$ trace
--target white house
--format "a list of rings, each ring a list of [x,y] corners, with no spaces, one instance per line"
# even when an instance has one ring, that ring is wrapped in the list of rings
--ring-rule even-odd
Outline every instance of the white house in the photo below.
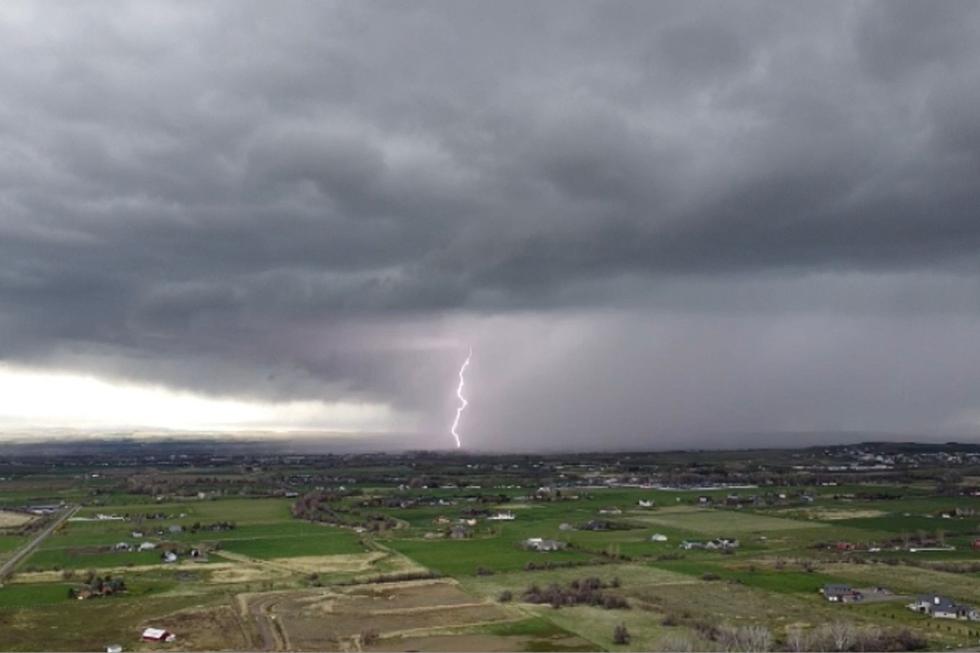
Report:
[[[567,546],[565,542],[563,542],[551,539],[546,539],[538,537],[526,539],[523,544],[525,548],[535,550],[541,552],[546,552],[562,550]]]
[[[668,538],[665,534],[656,533],[650,536],[650,541],[657,542],[664,542],[668,541]]]
[[[926,614],[935,618],[955,619],[960,620],[980,621],[980,612],[975,607],[958,603],[947,597],[939,595],[920,595],[911,603],[906,606],[914,611]]]
[[[638,506],[642,508],[650,508],[654,507],[655,502],[652,500],[648,500],[640,499],[638,502]]]
[[[516,519],[516,515],[511,511],[503,511],[495,513],[487,518],[490,521],[511,521]]]

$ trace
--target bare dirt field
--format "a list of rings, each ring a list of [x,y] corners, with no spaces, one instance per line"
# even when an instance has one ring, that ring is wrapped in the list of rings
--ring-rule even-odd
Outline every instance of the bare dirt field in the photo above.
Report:
[[[529,649],[528,645],[540,640],[525,636],[505,636],[469,634],[413,637],[398,637],[382,639],[373,645],[362,647],[366,651],[475,651],[498,652],[532,650],[544,650],[535,648]],[[577,637],[564,637],[545,640],[552,650],[572,649],[589,650],[589,643]]]
[[[304,574],[318,573],[322,574],[337,573],[353,573],[366,571],[371,569],[374,563],[388,555],[382,552],[372,552],[356,554],[342,554],[319,556],[306,556],[274,559],[270,560],[254,558],[226,551],[215,552],[220,557],[243,564],[271,569],[280,572]]]
[[[10,511],[0,510],[0,528],[16,528],[33,521],[37,518],[36,517],[23,513]]]
[[[227,605],[212,608],[183,610],[152,621],[143,625],[163,628],[178,635],[178,640],[168,647],[183,650],[245,650],[253,647],[255,637],[251,634],[248,626],[240,620],[233,609]],[[155,644],[142,644],[141,649],[148,650],[161,648]]]
[[[478,600],[467,594],[454,585],[446,582],[429,580],[400,583],[394,588],[389,584],[364,585],[353,588],[346,592],[348,599],[344,602],[345,610],[384,611],[425,607],[463,605],[472,604]]]
[[[370,631],[384,638],[406,636],[432,638],[438,635],[438,631],[476,625],[509,621],[523,617],[493,603],[473,598],[450,581],[417,581],[413,582],[355,586],[337,591],[311,590],[255,594],[242,597],[246,607],[244,612],[254,618],[267,648],[298,650],[337,650],[357,648],[362,634]],[[447,644],[446,650],[454,650],[455,644]]]
[[[791,513],[823,521],[833,521],[864,518],[871,518],[886,515],[885,511],[870,509],[855,509],[851,510],[845,509],[817,508],[794,508],[776,512],[785,513]]]

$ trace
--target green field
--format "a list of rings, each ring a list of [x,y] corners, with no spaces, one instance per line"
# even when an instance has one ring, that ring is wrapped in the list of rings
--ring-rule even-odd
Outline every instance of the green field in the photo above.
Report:
[[[786,485],[680,490],[605,486],[592,476],[571,486],[580,470],[595,474],[590,458],[576,458],[551,467],[527,457],[503,460],[447,456],[434,461],[422,454],[391,462],[334,457],[273,462],[247,457],[233,464],[201,459],[184,467],[170,460],[173,470],[143,469],[136,463],[91,474],[82,468],[59,474],[42,464],[34,474],[17,469],[10,493],[0,488],[0,504],[17,507],[34,500],[64,501],[81,507],[76,516],[49,536],[0,590],[0,650],[100,650],[111,642],[131,651],[166,650],[138,641],[141,627],[160,624],[179,632],[177,648],[202,651],[226,649],[373,650],[348,634],[333,642],[312,637],[320,630],[374,628],[382,635],[378,648],[397,650],[403,636],[408,648],[504,647],[504,642],[526,651],[720,649],[718,628],[760,627],[771,635],[770,650],[787,650],[790,629],[812,631],[839,622],[867,629],[908,628],[926,638],[927,649],[965,648],[980,641],[980,624],[944,623],[905,609],[909,594],[941,592],[963,602],[980,605],[980,553],[970,546],[980,527],[975,497],[938,496],[920,468],[913,484],[843,480],[836,486],[802,482],[793,457],[780,458]],[[529,587],[572,593],[590,578],[598,578],[605,593],[627,603],[526,603],[522,598]],[[859,587],[883,586],[894,592],[890,601],[843,605],[826,602],[817,590],[831,582]],[[79,600],[67,598],[81,587],[88,572],[125,578],[127,593]],[[344,527],[294,518],[285,491],[328,497],[329,510],[302,516],[342,522]],[[756,469],[751,453],[720,453],[704,474],[737,476]],[[675,453],[646,460],[652,470],[671,465],[685,479],[703,464],[700,455]],[[640,462],[607,457],[607,482],[643,474]],[[910,553],[902,540],[940,536],[956,550]],[[731,551],[680,548],[681,541],[736,537],[740,545]],[[290,644],[264,641],[259,622],[291,605],[271,631],[289,634]],[[524,539],[552,538],[568,544],[564,550],[544,553],[523,549]],[[0,532],[0,560],[26,541],[26,534]],[[117,543],[154,542],[159,548],[144,553],[112,550]],[[614,644],[613,631],[621,623],[630,631],[629,645]],[[171,548],[183,554],[180,563],[164,564],[160,553]],[[465,519],[477,519],[459,540],[448,536]],[[514,521],[490,521],[488,513],[513,510]],[[936,514],[960,506],[964,516],[945,520]],[[193,546],[209,553],[202,563],[186,555]],[[571,485],[536,496],[536,490],[564,481]],[[231,633],[243,644],[224,646],[221,637]],[[123,520],[87,521],[102,512]],[[330,612],[349,599],[350,611]],[[699,505],[702,496],[712,497],[710,508]],[[656,502],[642,509],[639,500]]]

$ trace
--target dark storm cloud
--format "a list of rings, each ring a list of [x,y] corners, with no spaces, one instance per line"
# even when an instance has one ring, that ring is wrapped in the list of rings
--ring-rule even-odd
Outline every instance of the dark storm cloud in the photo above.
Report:
[[[509,342],[522,353],[549,332],[539,321],[578,319],[576,333],[617,314],[617,332],[657,314],[686,333],[681,313],[721,320],[750,313],[795,333],[795,315],[854,314],[898,322],[923,313],[975,316],[980,158],[980,9],[967,2],[757,3],[279,3],[10,4],[0,14],[0,361],[91,371],[216,394],[271,398],[375,399],[442,418],[443,387],[465,342]],[[782,398],[772,420],[733,420],[740,430],[812,422],[816,428],[897,426],[877,404],[839,423],[819,424]],[[526,407],[502,389],[484,428],[516,430]],[[739,402],[730,396],[715,419],[682,418],[668,425],[676,432],[718,431]],[[808,369],[814,393],[831,385],[826,369],[787,359],[766,381],[783,387],[785,370]],[[574,345],[615,365],[638,350],[584,341]],[[623,410],[616,432],[641,432],[650,415]],[[979,402],[956,395],[932,412],[957,415]],[[708,349],[739,336],[720,330],[699,334]],[[541,371],[563,376],[563,352],[541,363]],[[557,443],[572,417],[539,428]],[[511,335],[494,330],[495,315],[504,318]],[[528,388],[531,371],[509,387]],[[630,395],[612,383],[607,397]],[[704,383],[706,398],[725,392]],[[676,365],[701,365],[681,355]]]

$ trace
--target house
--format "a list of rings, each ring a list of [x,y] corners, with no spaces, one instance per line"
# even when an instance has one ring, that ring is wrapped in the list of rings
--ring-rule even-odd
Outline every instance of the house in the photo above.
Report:
[[[132,551],[133,547],[129,543],[125,542],[120,542],[115,544],[113,548],[116,551]]]
[[[704,546],[705,548],[715,550],[731,550],[739,547],[739,540],[736,538],[717,538],[707,542]]]
[[[457,524],[452,527],[449,532],[449,538],[457,540],[470,538],[471,532],[469,528],[461,524]]]
[[[957,603],[948,597],[937,595],[920,595],[911,603],[906,606],[911,610],[929,615],[934,618],[980,621],[980,612],[972,606]]]
[[[697,498],[697,503],[700,505],[706,505],[711,503],[711,499],[710,497],[705,495],[702,495]]]
[[[655,500],[647,500],[641,499],[637,501],[640,508],[652,508],[655,504]]]
[[[563,522],[559,526],[559,530],[562,531],[570,531],[575,530],[574,526],[572,524]]]
[[[162,555],[162,559],[164,563],[176,563],[178,560],[178,555],[173,551],[167,551]]]
[[[173,533],[174,534],[183,532],[183,530],[182,526],[178,524],[173,524],[175,525],[170,525],[167,529],[169,533]]]
[[[683,540],[679,546],[683,549],[686,550],[702,549],[706,548],[705,543],[700,541],[694,540]]]
[[[606,507],[599,510],[599,514],[614,515],[618,515],[622,514],[622,510],[617,507]]]
[[[650,541],[657,542],[664,542],[668,541],[668,536],[658,533],[657,533],[650,536]]]
[[[135,530],[131,532],[131,536],[134,538],[140,538],[144,537],[144,535],[143,531],[139,530]]]
[[[152,542],[144,541],[139,545],[138,550],[141,551],[146,551],[155,549],[158,546]]]
[[[115,644],[110,644],[112,645],[107,645],[105,649],[106,653],[122,653],[123,649],[121,645]]]
[[[487,517],[488,521],[508,521],[515,520],[516,518],[515,514],[510,511],[501,511]]]
[[[523,542],[524,548],[543,552],[559,551],[567,547],[567,543],[551,539],[536,538],[529,538]]]
[[[166,630],[152,627],[147,627],[142,633],[142,640],[148,642],[172,642],[176,640],[176,635]]]
[[[819,591],[825,597],[827,601],[834,602],[840,602],[844,603],[860,601],[863,600],[863,594],[859,591],[852,589],[850,586],[842,584],[825,584]]]

